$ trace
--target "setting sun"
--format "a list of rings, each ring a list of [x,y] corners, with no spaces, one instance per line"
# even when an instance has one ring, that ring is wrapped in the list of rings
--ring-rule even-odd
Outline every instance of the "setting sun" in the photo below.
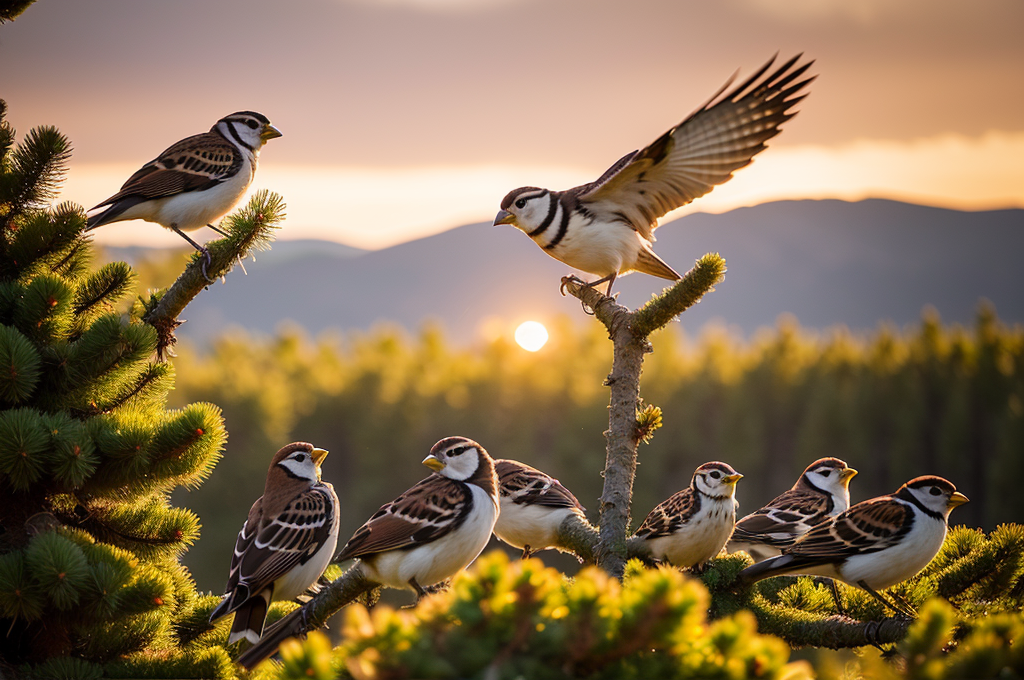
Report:
[[[524,349],[531,352],[535,352],[541,349],[546,343],[549,337],[548,331],[541,323],[534,321],[525,321],[516,328],[514,335],[515,341]]]

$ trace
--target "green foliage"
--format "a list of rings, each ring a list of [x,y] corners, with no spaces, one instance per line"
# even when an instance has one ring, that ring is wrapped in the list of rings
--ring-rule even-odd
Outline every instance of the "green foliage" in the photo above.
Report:
[[[957,627],[966,630],[1000,620],[997,615],[1008,614],[1019,615],[1024,608],[1024,525],[1001,525],[987,537],[982,531],[959,526],[952,528],[939,554],[920,574],[889,589],[920,610],[925,611],[937,601],[947,602],[955,606]],[[761,631],[779,636],[796,646],[838,647],[849,646],[851,638],[837,631],[837,609],[825,586],[807,577],[779,577],[756,583],[741,605],[752,610],[757,617]],[[875,599],[859,589],[839,584],[846,617],[842,625],[856,621],[879,621],[891,616]],[[944,631],[951,626],[936,619],[927,625]],[[911,641],[924,634],[921,628],[912,628],[907,640]],[[863,634],[858,644],[866,644]],[[922,623],[930,619],[922,615]],[[914,655],[925,653],[915,649]],[[943,642],[938,649],[948,646]]]
[[[726,460],[745,476],[736,489],[741,513],[752,511],[792,485],[808,462],[828,454],[840,457],[862,472],[850,485],[854,502],[890,492],[915,475],[930,473],[950,478],[972,501],[955,512],[953,521],[986,528],[1024,517],[1024,494],[1017,493],[1014,482],[1024,474],[1024,330],[1004,327],[982,311],[974,328],[944,327],[929,312],[918,326],[899,332],[886,327],[860,338],[838,329],[819,336],[786,320],[745,343],[713,329],[698,338],[683,337],[677,325],[657,334],[644,368],[642,396],[663,411],[662,426],[640,454],[632,513],[635,520],[688,483],[694,467],[710,460]],[[608,395],[602,384],[610,365],[608,336],[597,322],[578,328],[565,319],[551,325],[551,341],[534,355],[501,338],[473,347],[456,346],[431,327],[412,337],[391,328],[312,340],[291,329],[269,339],[228,332],[205,350],[178,344],[176,403],[207,401],[220,405],[232,436],[231,450],[209,481],[187,499],[203,519],[206,539],[185,557],[202,588],[220,588],[225,565],[216,547],[230,542],[253,499],[261,493],[264,463],[245,452],[274,450],[281,441],[310,440],[332,451],[323,470],[343,500],[341,535],[354,531],[381,503],[421,479],[424,443],[458,432],[482,442],[496,456],[523,460],[559,478],[595,516],[602,480],[595,472],[604,458]]]
[[[227,436],[219,409],[209,404],[191,404],[176,410],[165,409],[174,374],[171,366],[155,361],[156,333],[151,326],[116,312],[118,302],[130,293],[137,277],[128,264],[112,263],[90,272],[90,244],[83,234],[86,223],[82,208],[68,204],[47,208],[63,177],[70,150],[67,140],[51,127],[34,130],[16,147],[11,127],[0,120],[0,521],[0,655],[3,675],[16,666],[19,677],[42,678],[153,677],[235,677],[222,639],[202,638],[207,622],[196,618],[197,587],[177,557],[198,538],[199,517],[170,503],[168,494],[176,486],[196,486],[217,462]]]
[[[536,559],[512,562],[501,552],[493,552],[479,559],[469,572],[456,577],[450,590],[430,597],[410,612],[379,606],[368,612],[362,605],[351,605],[346,613],[342,644],[333,652],[323,636],[312,636],[305,643],[285,645],[277,678],[333,678],[340,672],[359,679],[411,677],[422,678],[790,678],[811,677],[803,664],[787,664],[790,649],[779,640],[758,634],[752,617],[745,613],[712,622],[705,620],[710,597],[704,588],[672,568],[633,570],[623,584],[591,566],[570,579]]]

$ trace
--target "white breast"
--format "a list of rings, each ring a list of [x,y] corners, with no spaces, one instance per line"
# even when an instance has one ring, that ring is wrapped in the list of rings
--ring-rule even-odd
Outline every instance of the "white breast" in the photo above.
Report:
[[[473,508],[469,516],[459,528],[436,540],[415,548],[389,551],[362,559],[368,578],[393,588],[410,588],[410,579],[415,578],[419,586],[426,587],[447,579],[468,566],[482,551],[489,541],[499,511],[492,497],[476,484],[469,484],[473,497]]]
[[[735,524],[735,501],[731,498],[723,500],[714,500],[705,498],[698,513],[687,523],[672,535],[647,540],[653,555],[659,559],[666,559],[674,566],[686,568],[701,564],[714,557],[723,549],[732,534]]]
[[[601,276],[628,271],[633,268],[638,254],[644,246],[642,237],[630,227],[620,222],[587,221],[574,216],[571,220],[565,236],[555,248],[547,251],[557,259],[576,269]],[[537,241],[542,246],[554,236],[545,232]],[[557,233],[558,218],[547,232]]]
[[[499,539],[512,546],[521,549],[528,545],[534,551],[544,550],[555,546],[558,529],[564,519],[576,511],[571,508],[556,508],[525,504],[517,504],[507,497],[502,497],[500,503],[500,512],[494,527],[494,533]]]
[[[870,587],[876,590],[886,588],[914,576],[926,567],[940,550],[945,538],[947,527],[945,522],[926,515],[915,507],[914,511],[916,516],[912,529],[899,543],[889,548],[873,553],[857,555],[846,560],[837,570],[840,579],[852,585],[857,585],[862,580]]]

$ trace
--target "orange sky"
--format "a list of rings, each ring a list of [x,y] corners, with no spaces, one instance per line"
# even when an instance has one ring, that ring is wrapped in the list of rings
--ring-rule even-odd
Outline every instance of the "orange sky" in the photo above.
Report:
[[[282,238],[318,237],[374,249],[494,215],[502,195],[518,185],[534,184],[557,189],[592,180],[621,155],[650,141],[698,106],[737,68],[749,73],[773,53],[803,52],[817,60],[811,95],[769,148],[729,183],[681,211],[721,211],[776,198],[881,196],[967,209],[1024,206],[1024,40],[1024,3],[1014,0],[965,3],[955,0],[828,2],[821,0],[723,0],[710,4],[657,0],[306,0],[288,6],[263,0],[176,0],[170,3],[141,3],[134,0],[39,0],[19,20],[0,28],[0,62],[5,65],[2,92],[19,133],[41,122],[57,125],[71,137],[76,149],[64,198],[92,205],[115,191],[128,174],[179,138],[208,129],[217,118],[236,109],[257,109],[270,116],[286,135],[265,148],[256,184],[284,193],[290,212]],[[99,241],[177,244],[177,237],[139,222],[100,229]]]

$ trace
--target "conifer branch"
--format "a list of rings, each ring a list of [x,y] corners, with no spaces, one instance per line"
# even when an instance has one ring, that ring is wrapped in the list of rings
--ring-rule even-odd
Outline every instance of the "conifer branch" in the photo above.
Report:
[[[203,271],[205,256],[197,252],[184,271],[170,288],[150,300],[142,320],[157,329],[159,338],[157,352],[160,357],[176,342],[172,331],[181,323],[177,318],[185,308],[210,282],[206,277],[213,279],[223,276],[252,251],[266,249],[273,238],[273,231],[278,228],[285,216],[285,205],[280,195],[264,190],[256,193],[244,208],[227,217],[219,226],[228,232],[228,237],[206,243],[210,258],[205,277]]]
[[[362,570],[361,564],[357,562],[340,577],[325,587],[315,596],[301,607],[293,611],[270,627],[263,635],[258,642],[239,656],[237,662],[249,670],[275,653],[282,643],[289,638],[303,636],[310,631],[323,627],[329,618],[361,595],[379,586],[376,582],[369,579]]]
[[[613,343],[613,365],[605,384],[610,387],[609,428],[605,433],[607,442],[603,492],[600,501],[600,537],[596,551],[597,563],[612,575],[621,578],[629,555],[626,535],[629,524],[633,482],[637,463],[637,448],[641,440],[646,441],[653,429],[641,427],[637,416],[641,412],[640,381],[644,354],[653,350],[646,338],[697,302],[721,280],[725,271],[725,260],[716,254],[707,254],[675,285],[634,312],[572,276],[562,278],[562,289],[582,301],[605,326]]]

